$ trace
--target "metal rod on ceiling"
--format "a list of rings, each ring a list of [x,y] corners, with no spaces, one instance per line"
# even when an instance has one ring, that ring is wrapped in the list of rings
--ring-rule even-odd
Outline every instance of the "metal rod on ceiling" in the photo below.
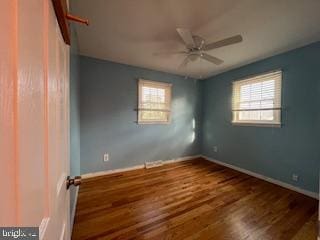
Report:
[[[89,23],[89,20],[87,19],[83,19],[77,16],[72,15],[68,13],[67,15],[66,13],[66,18],[69,20],[77,22],[82,24],[86,24],[88,27]]]

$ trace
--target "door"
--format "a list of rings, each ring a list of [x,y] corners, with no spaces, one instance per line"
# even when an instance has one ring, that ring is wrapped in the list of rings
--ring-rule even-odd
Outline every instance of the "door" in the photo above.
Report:
[[[64,44],[54,12],[51,0],[1,0],[0,17],[0,162],[0,226],[22,226],[39,227],[40,233],[40,238],[45,240],[70,239],[69,224],[69,194],[66,188],[66,179],[69,174],[69,47]]]

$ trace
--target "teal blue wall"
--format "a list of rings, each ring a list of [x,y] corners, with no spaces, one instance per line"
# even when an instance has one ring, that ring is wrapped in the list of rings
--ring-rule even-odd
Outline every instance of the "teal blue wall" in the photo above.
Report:
[[[202,153],[207,156],[228,163],[314,192],[318,192],[320,154],[320,42],[263,60],[210,78],[201,82],[201,90],[203,104],[202,113],[203,122],[202,135]],[[283,70],[282,100],[284,109],[282,115],[284,125],[280,128],[253,127],[235,126],[231,125],[232,115],[231,109],[232,87],[232,81],[254,74],[257,74],[279,68]],[[294,172],[300,176],[299,182],[292,181],[291,176]],[[218,153],[213,152],[213,146],[218,146]]]
[[[71,40],[72,40],[70,52],[70,175],[73,176],[80,175],[80,89],[79,66],[79,60],[77,38],[76,33],[74,28],[72,25],[71,30]],[[73,208],[75,200],[76,194],[76,188],[72,187],[70,189],[70,205],[71,217],[74,210]],[[71,223],[74,221],[71,219]]]
[[[263,60],[219,75],[205,80],[185,79],[179,76],[111,62],[81,56],[79,66],[81,85],[80,110],[81,130],[81,174],[133,166],[149,161],[160,159],[164,160],[202,153],[207,156],[311,191],[318,192],[318,180],[320,157],[320,109],[320,67],[319,63],[320,51],[320,42]],[[231,108],[232,81],[251,75],[273,70],[279,68],[283,70],[282,100],[284,109],[282,114],[283,126],[278,128],[231,126],[232,115]],[[173,116],[172,123],[168,125],[140,125],[136,124],[137,90],[137,82],[138,78],[142,78],[173,83]],[[103,153],[107,151],[110,155],[110,162],[103,162]],[[298,182],[291,181],[292,173],[298,174],[300,178]],[[194,130],[197,138],[192,143],[190,139]],[[192,128],[192,118],[196,119],[196,129]],[[218,146],[218,153],[213,152],[213,146]]]
[[[87,173],[129,167],[142,164],[146,161],[165,160],[198,154],[200,153],[200,142],[198,138],[200,109],[199,84],[197,80],[189,79],[179,76],[111,62],[80,56],[81,102],[81,174]],[[138,78],[173,83],[172,104],[172,124],[158,125],[140,125],[136,124],[137,116],[137,84]],[[107,151],[110,155],[110,162],[103,162],[103,155]],[[192,119],[196,119],[196,130],[192,127]],[[193,131],[197,137],[192,141]]]

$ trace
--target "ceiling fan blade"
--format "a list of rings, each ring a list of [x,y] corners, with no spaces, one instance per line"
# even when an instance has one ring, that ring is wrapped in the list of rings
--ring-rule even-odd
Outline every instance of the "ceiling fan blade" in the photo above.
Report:
[[[172,55],[183,54],[187,54],[187,52],[185,51],[169,51],[165,52],[156,52],[151,55],[156,56],[163,56]]]
[[[205,53],[204,52],[201,56],[202,58],[217,65],[219,65],[223,63],[224,61],[218,58],[217,58]]]
[[[178,68],[179,69],[186,67],[187,65],[190,61],[190,56],[187,56],[184,60],[180,65]]]
[[[241,35],[236,35],[232,37],[231,37],[215,42],[208,44],[207,43],[204,47],[204,50],[210,50],[226,46],[234,44],[241,42],[242,42],[243,39]]]
[[[195,46],[195,44],[191,31],[188,29],[182,28],[178,28],[176,29],[178,33],[184,42],[187,47],[187,48],[191,48]]]

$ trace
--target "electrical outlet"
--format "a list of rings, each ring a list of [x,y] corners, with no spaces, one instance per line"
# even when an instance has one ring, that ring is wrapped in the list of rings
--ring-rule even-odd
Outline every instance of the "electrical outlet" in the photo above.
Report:
[[[299,181],[299,176],[296,174],[292,174],[292,180],[296,182]]]
[[[105,162],[109,161],[109,154],[107,153],[106,152],[103,156],[103,161]]]
[[[213,149],[214,152],[218,152],[218,147],[216,146],[214,146]]]

